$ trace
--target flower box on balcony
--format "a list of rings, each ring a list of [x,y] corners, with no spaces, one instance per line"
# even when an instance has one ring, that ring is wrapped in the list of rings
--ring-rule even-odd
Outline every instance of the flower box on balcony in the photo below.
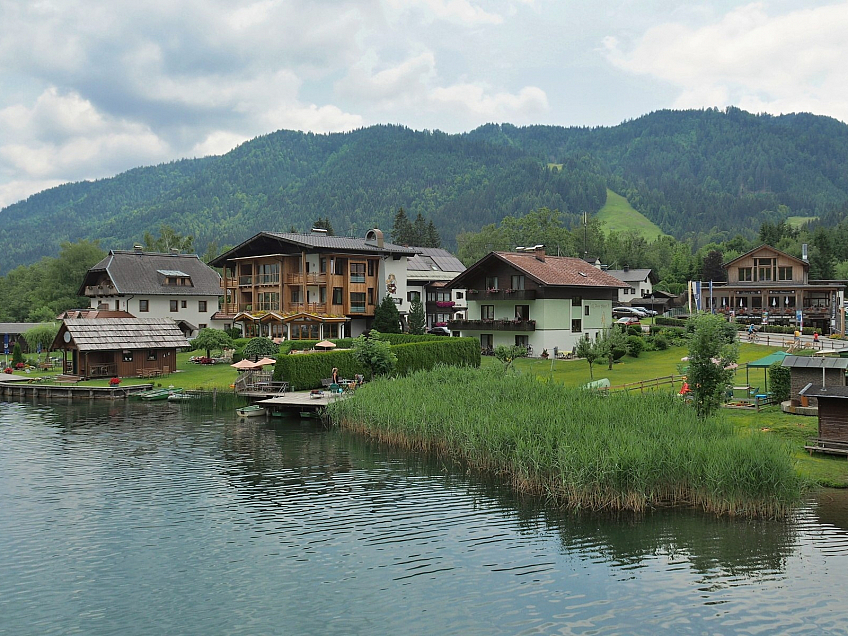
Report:
[[[436,301],[436,306],[440,308],[449,308],[454,307],[455,303],[454,301]]]

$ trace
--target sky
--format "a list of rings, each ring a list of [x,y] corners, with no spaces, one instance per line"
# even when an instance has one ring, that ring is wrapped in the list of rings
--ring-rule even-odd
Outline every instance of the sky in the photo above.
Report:
[[[848,121],[848,1],[766,0],[760,2],[673,0],[277,0],[0,0],[0,208],[64,182],[108,177],[138,166],[224,153],[254,137],[282,129],[327,133],[387,123],[457,134],[491,122],[520,125],[613,126],[656,110],[736,106],[755,113],[810,112]]]

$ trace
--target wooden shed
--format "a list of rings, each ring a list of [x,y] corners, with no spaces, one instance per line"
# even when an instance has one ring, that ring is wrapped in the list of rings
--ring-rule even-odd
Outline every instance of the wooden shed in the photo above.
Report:
[[[165,318],[108,318],[86,319],[65,319],[51,348],[62,351],[64,373],[81,378],[126,377],[150,377],[168,374],[176,369],[176,350],[188,347],[188,342],[179,327],[173,320]]]
[[[811,451],[848,455],[848,386],[832,386],[810,385],[801,390],[801,395],[810,398],[815,398],[818,403],[818,438],[814,440],[809,440],[805,448]]]
[[[801,390],[809,384],[829,387],[846,387],[846,369],[848,369],[848,358],[797,356],[786,356],[781,365],[790,368],[791,380],[790,397],[795,404],[800,403]],[[810,406],[815,407],[817,398],[808,392],[806,396]]]

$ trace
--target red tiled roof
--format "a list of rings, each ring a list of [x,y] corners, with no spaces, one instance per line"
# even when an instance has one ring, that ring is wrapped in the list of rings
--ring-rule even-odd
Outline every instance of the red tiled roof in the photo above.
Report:
[[[496,256],[516,267],[545,285],[623,288],[628,286],[618,279],[594,267],[580,258],[552,256],[546,256],[544,262],[537,259],[534,253],[494,252]]]

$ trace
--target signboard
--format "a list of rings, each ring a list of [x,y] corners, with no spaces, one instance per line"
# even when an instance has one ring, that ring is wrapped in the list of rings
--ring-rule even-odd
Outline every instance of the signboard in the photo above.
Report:
[[[4,334],[4,354],[8,355],[10,353],[9,350],[9,334]]]
[[[799,329],[803,329],[803,321],[802,310],[796,310],[796,320],[798,324]]]
[[[762,315],[762,325],[768,325],[769,313],[768,311],[764,311]]]

